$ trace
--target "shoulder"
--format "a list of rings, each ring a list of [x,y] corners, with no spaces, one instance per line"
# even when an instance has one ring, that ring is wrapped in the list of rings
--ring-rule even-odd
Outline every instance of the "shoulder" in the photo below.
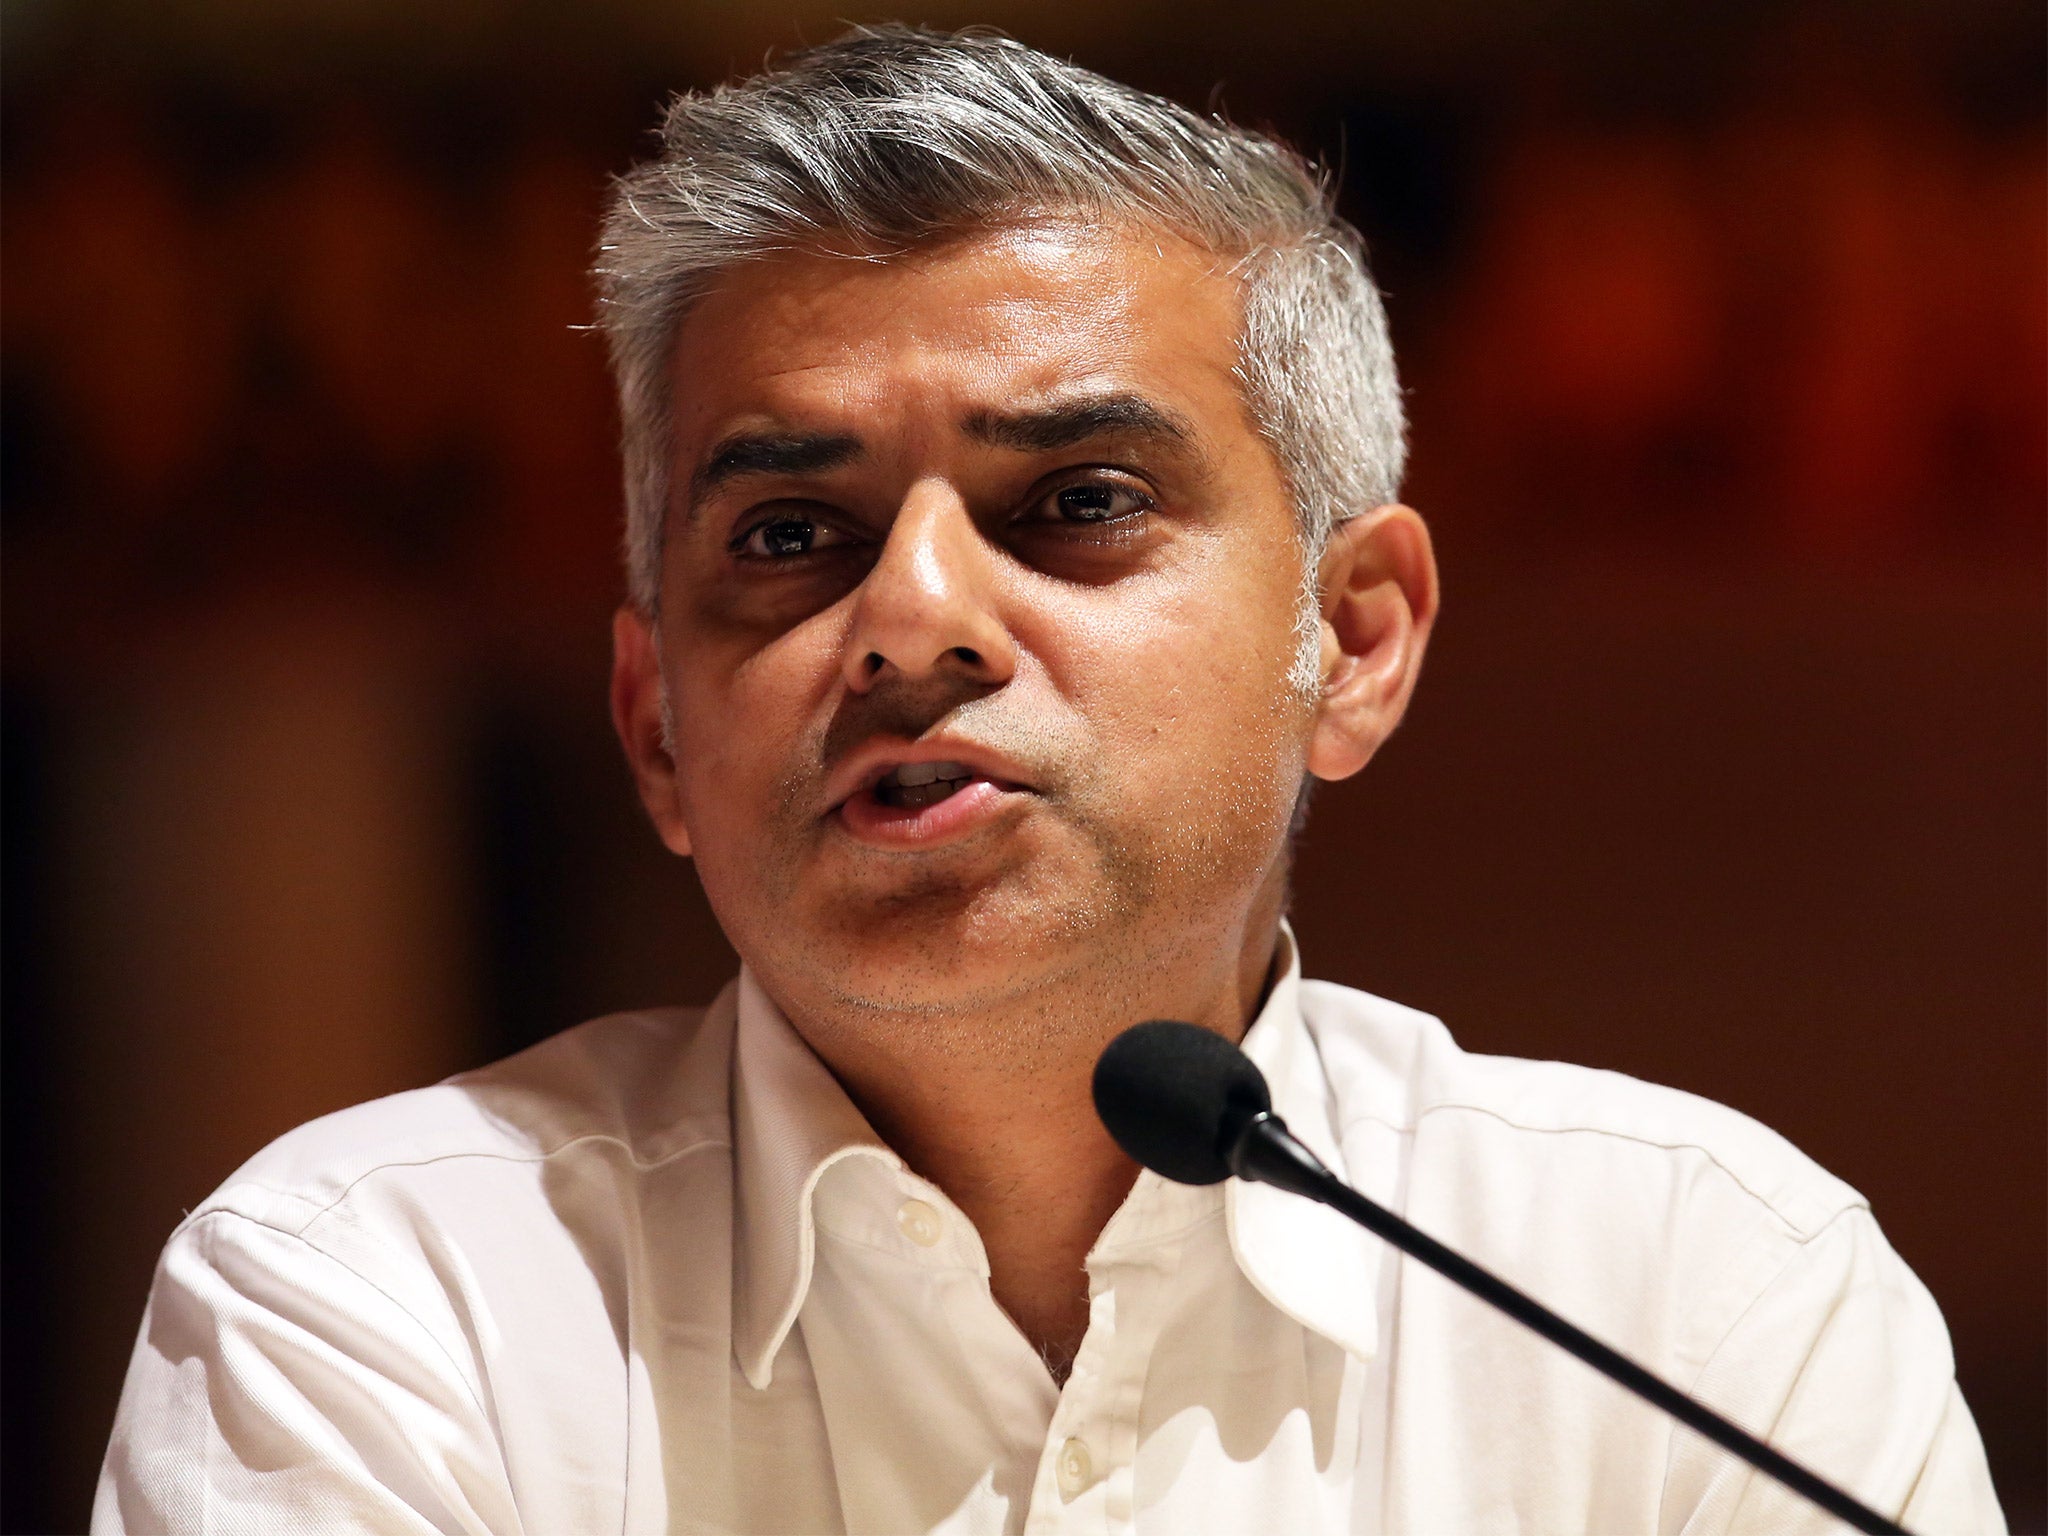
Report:
[[[518,1054],[435,1085],[356,1105],[299,1126],[256,1154],[187,1217],[186,1225],[227,1212],[297,1236],[346,1204],[433,1180],[436,1172],[463,1164],[486,1176],[528,1177],[543,1164],[584,1153],[617,1158],[641,1168],[699,1148],[724,1149],[729,1143],[729,1064],[732,1008],[729,992],[708,1008],[649,1010],[608,1016],[568,1029]]]
[[[1605,1070],[1464,1052],[1436,1018],[1351,989],[1311,982],[1302,987],[1302,1013],[1324,1068],[1332,1115],[1354,1178],[1417,1225],[1739,1422],[1769,1426],[1774,1445],[1918,1527],[1999,1528],[1981,1447],[1953,1386],[1953,1357],[1938,1307],[1881,1234],[1863,1197],[1772,1130],[1726,1105]],[[1581,1368],[1557,1351],[1529,1351],[1518,1333],[1485,1342],[1510,1324],[1478,1314],[1450,1287],[1402,1287],[1397,1339],[1443,1376],[1474,1370],[1461,1415],[1508,1401],[1498,1432],[1512,1439],[1530,1402],[1575,1403]],[[1679,1435],[1666,1440],[1660,1523],[1707,1530],[1750,1529],[1760,1513],[1747,1472],[1701,1438]]]
[[[1844,1211],[1865,1207],[1863,1197],[1772,1130],[1737,1110],[1687,1092],[1612,1072],[1558,1062],[1489,1056],[1463,1051],[1438,1019],[1360,991],[1325,983],[1305,983],[1302,1008],[1329,1079],[1336,1114],[1347,1130],[1371,1122],[1396,1132],[1416,1156],[1440,1165],[1483,1164],[1498,1169],[1501,1188],[1521,1192],[1542,1188],[1552,1206],[1572,1200],[1610,1201],[1647,1182],[1693,1204],[1721,1204],[1779,1226],[1795,1241],[1813,1236]],[[1596,1172],[1600,1178],[1560,1184],[1554,1176]]]
[[[352,1529],[511,1529],[526,1497],[606,1501],[603,1492],[534,1478],[515,1495],[508,1467],[558,1456],[577,1466],[603,1466],[625,1440],[629,1368],[618,1320],[629,1309],[648,1185],[666,1201],[716,1218],[728,1197],[731,993],[707,1010],[633,1012],[592,1021],[479,1071],[328,1115],[290,1132],[257,1154],[181,1224],[162,1252],[111,1442],[105,1496],[150,1512],[141,1523],[178,1528],[203,1522],[187,1510],[321,1508]],[[670,1294],[715,1299],[731,1272],[709,1240],[663,1273]],[[618,1514],[602,1511],[546,1520],[549,1529],[577,1529]],[[184,1446],[212,1443],[223,1453],[194,1460]]]
[[[1673,1380],[1694,1382],[1745,1316],[1770,1316],[1764,1349],[1797,1355],[1837,1309],[1826,1280],[1859,1251],[1877,1255],[1881,1244],[1863,1197],[1770,1129],[1725,1105],[1606,1070],[1466,1053],[1435,1018],[1349,989],[1314,983],[1303,988],[1302,1012],[1323,1064],[1343,1154],[1363,1186],[1421,1228]],[[1886,1251],[1856,1272],[1882,1290],[1914,1285],[1903,1265]]]

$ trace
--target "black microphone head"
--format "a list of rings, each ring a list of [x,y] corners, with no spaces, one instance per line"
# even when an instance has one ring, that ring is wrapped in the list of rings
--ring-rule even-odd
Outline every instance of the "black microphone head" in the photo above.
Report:
[[[1224,1158],[1228,1143],[1252,1115],[1270,1109],[1270,1094],[1260,1070],[1237,1046],[1216,1033],[1188,1023],[1156,1019],[1136,1025],[1114,1038],[1100,1057],[1093,1076],[1093,1097],[1099,1116],[1117,1144],[1138,1163],[1178,1183],[1204,1185],[1220,1182],[1232,1173]]]

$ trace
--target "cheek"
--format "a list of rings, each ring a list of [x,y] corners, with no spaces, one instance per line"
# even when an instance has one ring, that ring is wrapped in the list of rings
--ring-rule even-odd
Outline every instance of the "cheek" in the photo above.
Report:
[[[836,649],[804,625],[755,650],[702,634],[680,636],[674,653],[685,660],[669,671],[670,695],[675,715],[678,774],[685,816],[695,837],[726,827],[766,826],[764,808],[778,803],[790,778],[816,755],[810,739],[819,733],[818,706],[836,675]]]
[[[1309,715],[1287,683],[1297,649],[1291,600],[1278,613],[1266,596],[1254,607],[1219,598],[1116,605],[1111,611],[1074,616],[1066,625],[1065,672],[1055,683],[1095,725],[1107,784],[1113,784],[1126,815],[1144,824],[1156,840],[1208,846],[1224,840],[1255,859],[1267,834],[1284,835],[1305,766]],[[1269,618],[1247,622],[1246,609]]]

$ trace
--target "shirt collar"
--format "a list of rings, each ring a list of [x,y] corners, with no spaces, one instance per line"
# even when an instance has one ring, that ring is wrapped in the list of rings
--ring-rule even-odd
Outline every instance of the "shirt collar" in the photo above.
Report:
[[[904,1168],[750,972],[743,968],[738,987],[733,1096],[735,1187],[732,1328],[736,1361],[751,1386],[767,1387],[776,1355],[794,1324],[811,1284],[816,1248],[815,1199],[820,1181],[834,1165],[851,1158],[872,1157],[898,1173]],[[1224,1209],[1233,1256],[1248,1280],[1272,1305],[1356,1355],[1369,1358],[1377,1349],[1377,1308],[1373,1285],[1379,1241],[1329,1208],[1267,1186],[1231,1180],[1224,1191]],[[1275,1111],[1338,1177],[1348,1179],[1321,1061],[1300,1014],[1300,964],[1291,928],[1282,923],[1276,960],[1278,976],[1242,1044],[1269,1082]]]
[[[742,969],[738,990],[733,1099],[735,1187],[731,1321],[736,1360],[749,1383],[759,1390],[769,1385],[774,1360],[810,1289],[816,1246],[814,1199],[820,1179],[836,1164],[854,1157],[872,1157],[900,1170],[902,1161],[882,1143],[843,1089],[746,968]]]
[[[1224,1189],[1224,1208],[1234,1258],[1254,1287],[1278,1309],[1362,1359],[1374,1355],[1378,1340],[1376,1281],[1383,1242],[1331,1208],[1272,1186],[1231,1179]],[[1310,1035],[1300,1009],[1301,974],[1298,950],[1290,926],[1282,923],[1275,969],[1279,974],[1241,1045],[1267,1079],[1276,1116],[1341,1180],[1352,1182],[1337,1130],[1334,1101],[1315,1041]]]

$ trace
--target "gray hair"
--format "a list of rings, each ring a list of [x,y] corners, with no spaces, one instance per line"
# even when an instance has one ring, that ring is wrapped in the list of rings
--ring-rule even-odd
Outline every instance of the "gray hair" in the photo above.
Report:
[[[720,269],[777,252],[831,250],[882,257],[1019,219],[1070,214],[1170,230],[1233,263],[1242,283],[1244,314],[1237,369],[1250,413],[1275,455],[1296,505],[1312,596],[1315,563],[1335,522],[1396,499],[1405,455],[1403,410],[1383,309],[1355,230],[1335,214],[1329,182],[1285,143],[1137,91],[983,29],[946,34],[893,25],[855,31],[747,81],[675,97],[666,114],[660,154],[617,181],[595,270],[622,418],[629,598],[646,613],[656,612],[665,515],[672,489],[673,344],[682,317]]]

